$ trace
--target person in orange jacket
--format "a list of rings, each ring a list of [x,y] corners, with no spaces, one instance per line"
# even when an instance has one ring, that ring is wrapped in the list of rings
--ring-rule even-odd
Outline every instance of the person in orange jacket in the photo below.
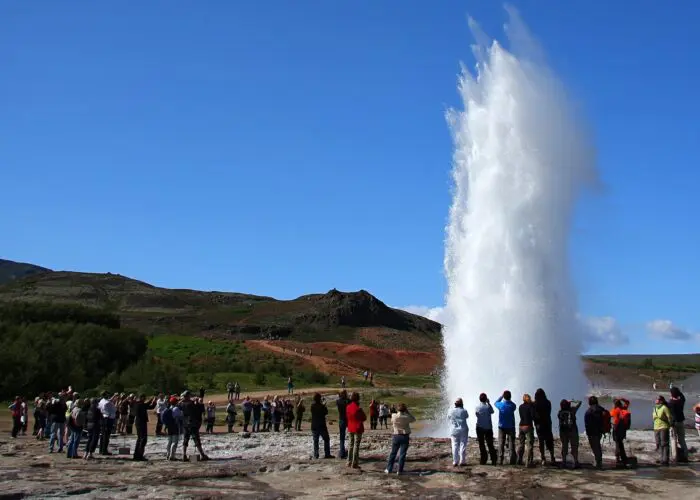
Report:
[[[613,439],[615,443],[615,451],[617,463],[623,467],[627,467],[628,461],[624,446],[624,441],[626,437],[626,433],[630,426],[631,422],[631,414],[628,409],[630,404],[629,400],[622,398],[614,399],[614,407],[610,413],[612,419],[613,435]]]
[[[351,396],[350,402],[346,408],[347,428],[349,435],[348,459],[347,464],[348,467],[359,468],[359,449],[364,429],[363,422],[367,419],[366,415],[360,406],[360,397],[359,393],[355,392]]]

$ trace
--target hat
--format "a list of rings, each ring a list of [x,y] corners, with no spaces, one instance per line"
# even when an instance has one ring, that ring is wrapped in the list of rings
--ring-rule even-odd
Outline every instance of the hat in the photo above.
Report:
[[[178,403],[178,399],[175,397],[171,397],[169,400],[170,404],[173,405],[177,404]]]

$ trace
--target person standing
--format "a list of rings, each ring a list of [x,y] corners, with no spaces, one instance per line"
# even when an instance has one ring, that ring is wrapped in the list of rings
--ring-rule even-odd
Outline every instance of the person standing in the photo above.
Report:
[[[337,398],[336,403],[338,414],[339,438],[339,444],[340,448],[339,455],[341,459],[347,459],[347,451],[345,446],[347,426],[346,408],[349,403],[346,389],[342,390]]]
[[[685,437],[686,432],[684,425],[685,420],[684,407],[686,400],[685,396],[678,387],[673,387],[670,391],[670,398],[668,402],[668,406],[672,416],[672,425],[671,430],[673,445],[673,451],[676,463],[684,463],[688,462],[688,450]]]
[[[291,376],[289,376],[288,379],[287,383],[288,395],[292,395],[294,391],[294,385],[293,380]]]
[[[67,458],[79,458],[78,450],[83,431],[86,424],[87,411],[89,407],[89,402],[86,400],[75,400],[70,416],[68,420],[68,425],[71,429],[70,437],[67,448]]]
[[[483,392],[479,397],[480,402],[475,411],[477,421],[476,424],[476,431],[480,452],[480,461],[481,465],[485,465],[488,461],[489,455],[491,460],[492,465],[496,465],[497,459],[497,455],[494,443],[494,436],[492,424],[492,417],[494,410],[490,403],[488,396]]]
[[[371,400],[369,407],[370,421],[370,426],[371,430],[376,430],[378,421],[378,405],[375,400]]]
[[[110,398],[109,393],[103,391],[102,398],[98,406],[102,413],[101,426],[102,424],[99,446],[99,451],[100,455],[112,455],[109,451],[108,447],[116,416],[116,407]]]
[[[258,399],[253,401],[252,412],[252,432],[256,433],[260,432],[260,425],[262,410],[262,405]]]
[[[571,448],[571,453],[574,460],[574,468],[580,468],[578,451],[579,445],[579,433],[577,425],[576,414],[582,403],[581,401],[569,400],[563,399],[560,403],[560,410],[557,415],[559,423],[559,430],[562,447],[562,467],[566,467],[569,445]]]
[[[20,396],[16,396],[9,408],[12,418],[12,429],[11,434],[12,438],[17,438],[20,432],[22,427],[21,416],[22,415],[21,400]]]
[[[206,427],[205,431],[207,434],[211,434],[214,432],[214,428],[216,413],[216,408],[213,401],[209,401],[207,405],[206,412]]]
[[[505,390],[503,394],[499,397],[495,403],[496,408],[499,410],[499,433],[498,437],[499,447],[499,464],[503,466],[504,460],[504,453],[507,440],[510,454],[510,458],[509,462],[512,466],[516,463],[517,457],[515,449],[515,412],[517,408],[515,404],[511,400],[512,396],[510,390]]]
[[[165,427],[168,437],[168,442],[166,448],[166,460],[172,461],[176,461],[176,451],[181,431],[182,421],[182,413],[180,409],[177,405],[178,401],[176,397],[171,397],[168,401],[165,410],[161,413],[162,422]]]
[[[523,402],[518,408],[520,420],[519,423],[519,432],[518,465],[523,465],[524,454],[527,443],[527,460],[524,464],[528,467],[533,466],[534,454],[534,432],[535,408],[533,403],[529,394],[523,394]]]
[[[102,413],[98,406],[100,401],[98,398],[94,398],[90,401],[90,405],[86,413],[86,422],[85,426],[87,431],[87,439],[85,447],[84,458],[86,460],[94,458],[94,453],[97,447],[100,436],[101,428]]]
[[[155,409],[157,420],[155,431],[156,436],[162,436],[163,423],[161,417],[163,412],[167,406],[167,400],[164,394],[160,393],[156,401],[155,405]]]
[[[546,465],[545,453],[545,449],[549,451],[552,466],[556,463],[554,452],[554,445],[551,414],[552,406],[545,393],[542,388],[538,388],[535,393],[534,405],[535,417],[535,428],[537,432],[537,436],[538,440],[542,466]]]
[[[670,457],[669,446],[669,435],[673,417],[664,397],[659,395],[657,399],[652,413],[655,438],[657,448],[660,454],[660,465],[669,466]]]
[[[360,445],[364,431],[364,427],[363,423],[367,419],[366,415],[360,406],[360,397],[359,393],[355,392],[351,395],[350,402],[346,407],[347,429],[350,434],[347,464],[348,467],[359,468],[359,453]]]
[[[138,461],[143,461],[147,460],[144,455],[145,449],[147,442],[148,431],[147,429],[149,420],[148,415],[148,411],[156,407],[156,402],[155,397],[150,399],[147,403],[145,394],[140,394],[137,399],[137,402],[135,406],[135,418],[134,423],[136,431],[137,437],[134,449],[133,460]]]
[[[51,431],[49,447],[49,453],[53,453],[56,441],[58,441],[58,452],[61,453],[64,447],[64,430],[66,419],[67,407],[64,396],[60,394],[59,399],[53,402],[49,410],[51,417]]]
[[[615,445],[615,452],[617,464],[623,467],[627,467],[628,461],[624,445],[624,441],[626,438],[626,433],[629,428],[631,420],[631,415],[628,409],[630,404],[628,400],[624,398],[614,399],[613,408],[610,413],[612,418],[613,438]]]
[[[454,403],[454,407],[448,414],[448,419],[451,425],[450,438],[451,438],[452,456],[453,467],[462,466],[466,465],[466,455],[468,440],[468,423],[467,425],[468,414],[467,410],[463,408],[463,402],[462,398],[458,398]],[[392,424],[395,416],[400,413],[392,414]]]
[[[243,415],[244,419],[243,432],[248,432],[248,427],[250,424],[253,406],[249,396],[247,396],[241,406],[242,407]]]
[[[188,462],[189,458],[187,454],[187,450],[190,438],[194,441],[195,446],[200,455],[200,460],[204,461],[210,459],[204,452],[201,444],[200,431],[203,409],[201,405],[192,400],[190,391],[185,391],[182,395],[182,400],[179,405],[181,411],[183,416],[183,427],[184,431],[183,446],[183,461]]]
[[[305,412],[305,406],[301,397],[297,396],[297,401],[295,407],[296,411],[295,430],[298,431],[302,431],[301,427],[303,419],[303,416]]]
[[[605,430],[604,427],[604,410],[599,404],[596,396],[590,396],[588,401],[589,407],[584,416],[585,428],[590,447],[594,457],[595,463],[595,467],[599,469],[603,469],[602,460],[602,452],[601,441]]]
[[[313,439],[313,458],[319,459],[319,438],[323,439],[324,445],[324,458],[328,459],[333,458],[330,451],[330,440],[327,426],[326,417],[328,413],[328,409],[323,401],[320,393],[315,393],[313,397],[313,402],[310,409],[311,413],[311,427]]]
[[[234,385],[230,380],[227,384],[227,398],[229,401],[233,399],[234,399],[235,396]]]
[[[407,453],[410,443],[410,432],[411,434],[410,424],[416,421],[415,417],[411,416],[405,403],[399,403],[398,412],[392,416],[392,426],[393,430],[392,439],[392,446],[385,471],[386,474],[390,474],[393,470],[394,465],[398,452],[398,467],[397,474],[400,475],[403,473]]]

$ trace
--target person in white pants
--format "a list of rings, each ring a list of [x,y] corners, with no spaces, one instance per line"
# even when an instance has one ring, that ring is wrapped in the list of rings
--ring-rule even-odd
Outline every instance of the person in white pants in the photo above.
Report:
[[[468,424],[467,426],[468,412],[464,409],[462,399],[458,398],[455,402],[455,407],[448,413],[448,419],[451,425],[451,438],[453,462],[454,467],[466,465],[466,456],[468,440]]]

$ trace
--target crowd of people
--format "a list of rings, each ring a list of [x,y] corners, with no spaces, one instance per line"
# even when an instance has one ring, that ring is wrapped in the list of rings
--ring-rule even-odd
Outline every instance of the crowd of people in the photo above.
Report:
[[[216,405],[211,401],[204,403],[204,388],[197,397],[187,390],[178,396],[161,394],[148,398],[144,395],[103,393],[100,398],[83,398],[70,388],[57,394],[47,393],[35,399],[33,435],[39,440],[48,439],[48,453],[65,452],[68,458],[93,459],[95,452],[110,456],[109,443],[113,434],[128,435],[137,432],[132,459],[143,462],[148,436],[149,413],[154,412],[156,420],[155,431],[156,436],[167,436],[166,460],[175,460],[178,446],[182,437],[182,461],[189,461],[188,449],[192,440],[200,460],[208,460],[200,439],[200,428],[205,424],[205,433],[213,433],[216,420]],[[475,409],[476,431],[481,464],[534,466],[535,438],[538,443],[541,464],[557,464],[554,446],[553,406],[541,387],[531,396],[525,393],[519,405],[512,401],[512,394],[507,390],[492,404],[487,394],[481,394]],[[586,436],[597,468],[602,468],[602,439],[609,434],[613,437],[618,467],[627,467],[631,462],[625,450],[626,435],[631,425],[630,401],[616,397],[611,410],[603,408],[595,396],[591,396],[583,418]],[[244,433],[301,431],[306,409],[302,395],[297,395],[294,399],[268,396],[261,401],[247,396],[238,403],[243,416],[241,424]],[[676,462],[686,462],[688,450],[685,439],[685,397],[678,387],[672,387],[668,401],[662,394],[657,398],[652,417],[660,465],[670,465],[670,449],[674,450]],[[373,399],[369,404],[370,430],[392,427],[391,450],[385,472],[391,473],[398,459],[398,474],[403,472],[410,441],[411,425],[415,420],[405,404],[393,405]],[[360,447],[368,418],[360,403],[360,394],[355,392],[350,395],[343,388],[335,401],[338,415],[339,455],[352,468],[359,468]],[[577,418],[582,401],[563,399],[555,415],[561,444],[561,465],[565,467],[570,453],[575,468],[579,467],[579,430]],[[469,413],[460,397],[446,416],[450,424],[453,467],[466,466],[469,429]],[[332,458],[327,420],[328,410],[326,399],[319,393],[315,393],[310,408],[313,458],[320,458],[320,442],[323,441],[323,458]],[[27,401],[18,396],[9,407],[13,418],[12,437],[28,433],[29,409]],[[228,384],[228,400],[225,421],[229,433],[238,421],[236,399],[240,397],[240,385]],[[696,427],[700,435],[700,403],[694,407]],[[498,410],[498,427],[494,430],[492,416]]]

